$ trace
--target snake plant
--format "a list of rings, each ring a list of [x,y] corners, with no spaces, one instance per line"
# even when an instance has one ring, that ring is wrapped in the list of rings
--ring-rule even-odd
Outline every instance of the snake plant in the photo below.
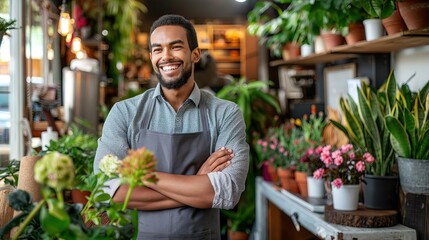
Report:
[[[378,176],[391,176],[394,174],[393,169],[395,162],[395,155],[389,137],[389,133],[384,120],[389,110],[385,103],[386,101],[384,89],[376,90],[365,82],[362,82],[361,86],[358,90],[358,99],[357,103],[350,95],[346,98],[340,97],[340,104],[345,120],[345,125],[331,119],[332,124],[344,133],[352,144],[368,152],[374,156],[376,160],[373,164],[367,166],[366,172]]]
[[[406,158],[419,159],[429,159],[429,106],[429,80],[418,92],[411,91],[407,82],[399,86],[392,72],[387,82],[387,99],[391,111],[385,118],[386,124],[388,129],[391,134],[390,139],[393,148],[398,156]]]

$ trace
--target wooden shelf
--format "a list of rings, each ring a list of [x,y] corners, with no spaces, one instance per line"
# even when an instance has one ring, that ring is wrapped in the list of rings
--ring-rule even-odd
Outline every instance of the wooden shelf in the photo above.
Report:
[[[392,35],[386,36],[370,41],[363,41],[350,45],[342,45],[334,48],[327,52],[315,54],[308,56],[290,60],[277,60],[270,62],[270,66],[291,65],[312,65],[320,63],[332,62],[337,60],[353,58],[357,56],[357,54],[382,53],[388,53],[408,48],[429,45],[429,28],[425,28],[423,29],[413,30],[402,32]]]
[[[199,41],[200,48],[210,53],[217,62],[218,71],[224,74],[229,74],[239,76],[246,76],[246,54],[245,49],[246,27],[243,25],[214,25],[208,24],[206,25],[195,25],[195,27]],[[234,65],[229,66],[224,63],[234,63]]]

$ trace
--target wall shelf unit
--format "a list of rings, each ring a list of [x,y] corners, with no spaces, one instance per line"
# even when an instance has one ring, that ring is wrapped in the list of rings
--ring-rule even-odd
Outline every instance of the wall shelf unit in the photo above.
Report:
[[[245,42],[246,34],[246,27],[242,25],[212,25],[209,24],[205,25],[195,25],[199,43],[200,50],[209,52],[217,62],[217,70],[222,74],[229,74],[235,77],[246,76],[246,40]]]
[[[429,28],[422,29],[406,31],[383,37],[369,41],[363,41],[350,45],[342,45],[334,48],[329,51],[295,59],[287,60],[277,60],[270,62],[270,66],[291,65],[313,65],[321,63],[325,63],[344,59],[348,59],[357,57],[357,54],[367,54],[388,53],[393,52],[407,48],[429,45]]]

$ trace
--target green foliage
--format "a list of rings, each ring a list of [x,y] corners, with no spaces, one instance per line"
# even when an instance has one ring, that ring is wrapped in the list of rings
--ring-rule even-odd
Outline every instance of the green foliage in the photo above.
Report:
[[[217,97],[236,102],[243,114],[246,125],[246,135],[248,143],[253,143],[253,132],[265,132],[267,121],[272,119],[272,115],[267,114],[272,110],[276,113],[280,113],[280,109],[278,101],[275,97],[263,91],[263,88],[268,87],[267,83],[259,81],[254,81],[247,83],[245,79],[241,78],[240,80],[234,80],[231,84],[224,87],[217,93]],[[256,177],[256,172],[258,168],[257,163],[257,154],[252,144],[250,144],[249,168],[246,180],[246,188],[242,195],[238,204],[234,210],[226,210],[221,212],[228,218],[229,223],[234,229],[246,232],[250,232],[255,218],[255,203],[256,185],[255,181]]]
[[[112,78],[115,85],[118,83],[120,72],[118,68],[118,63],[125,64],[131,54],[132,46],[132,32],[139,23],[139,14],[148,12],[146,6],[141,2],[137,0],[107,0],[105,7],[106,11],[103,23],[105,24],[105,29],[107,29],[109,33],[106,38],[106,40],[109,45],[111,54],[109,58],[110,67],[108,69],[108,75]]]
[[[7,20],[1,17],[0,18],[0,32],[4,32],[4,33],[9,30],[16,29],[15,24],[16,24],[16,20]]]
[[[389,139],[389,134],[384,119],[389,111],[389,106],[384,105],[386,94],[382,88],[377,91],[367,84],[364,81],[358,89],[358,102],[355,102],[350,94],[346,100],[343,96],[340,100],[341,109],[344,115],[345,123],[344,125],[337,121],[331,120],[332,124],[343,132],[348,138],[352,144],[368,152],[376,158],[375,162],[366,169],[367,172],[379,176],[389,176],[393,175],[393,166],[395,163],[395,158],[392,146]]]
[[[50,152],[56,151],[63,154],[67,155],[72,158],[74,164],[76,168],[75,171],[77,183],[77,188],[81,188],[86,184],[83,184],[85,179],[93,172],[93,163],[98,143],[97,142],[97,137],[94,135],[85,133],[79,129],[75,126],[72,126],[71,134],[62,136],[61,138],[56,141],[51,141],[46,151],[41,153],[43,155]]]
[[[407,82],[399,86],[392,71],[386,84],[386,94],[387,104],[390,109],[389,113],[385,118],[386,124],[390,134],[390,140],[393,148],[397,155],[401,157],[417,159],[429,159],[429,121],[428,117],[429,113],[429,81],[425,84],[421,90],[416,92],[411,91]]]
[[[44,200],[36,204],[32,202],[31,196],[25,191],[21,190],[16,190],[8,195],[8,201],[13,209],[21,213],[15,217],[5,225],[0,228],[0,238],[4,239],[5,235],[13,228],[18,226],[28,219],[28,223],[19,236],[15,236],[15,239],[79,239],[132,239],[134,232],[133,224],[123,225],[110,225],[94,227],[86,227],[81,216],[82,204],[71,204],[65,203],[62,207],[57,200],[52,198],[47,202]],[[55,205],[55,209],[51,208]]]
[[[16,188],[18,183],[18,173],[20,165],[20,161],[16,160],[11,160],[7,166],[3,168],[1,166],[0,169],[0,181],[4,181],[5,184],[13,187]]]
[[[264,88],[268,87],[268,83],[260,81],[255,81],[247,82],[245,78],[242,78],[238,80],[234,80],[231,84],[224,87],[217,93],[217,97],[236,102],[243,114],[246,125],[248,143],[252,135],[251,130],[259,132],[264,132],[267,121],[273,117],[267,114],[271,108],[278,114],[281,110],[277,99],[272,95],[263,91]]]
[[[352,0],[352,4],[357,7],[364,10],[367,14],[369,18],[373,18],[384,19],[392,15],[392,14],[395,9],[395,5],[396,1],[394,0]]]

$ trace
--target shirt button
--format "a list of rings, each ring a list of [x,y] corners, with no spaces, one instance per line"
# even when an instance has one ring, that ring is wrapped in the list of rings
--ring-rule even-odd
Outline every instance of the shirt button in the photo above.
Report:
[[[176,118],[176,122],[179,122],[181,120],[178,118]]]

